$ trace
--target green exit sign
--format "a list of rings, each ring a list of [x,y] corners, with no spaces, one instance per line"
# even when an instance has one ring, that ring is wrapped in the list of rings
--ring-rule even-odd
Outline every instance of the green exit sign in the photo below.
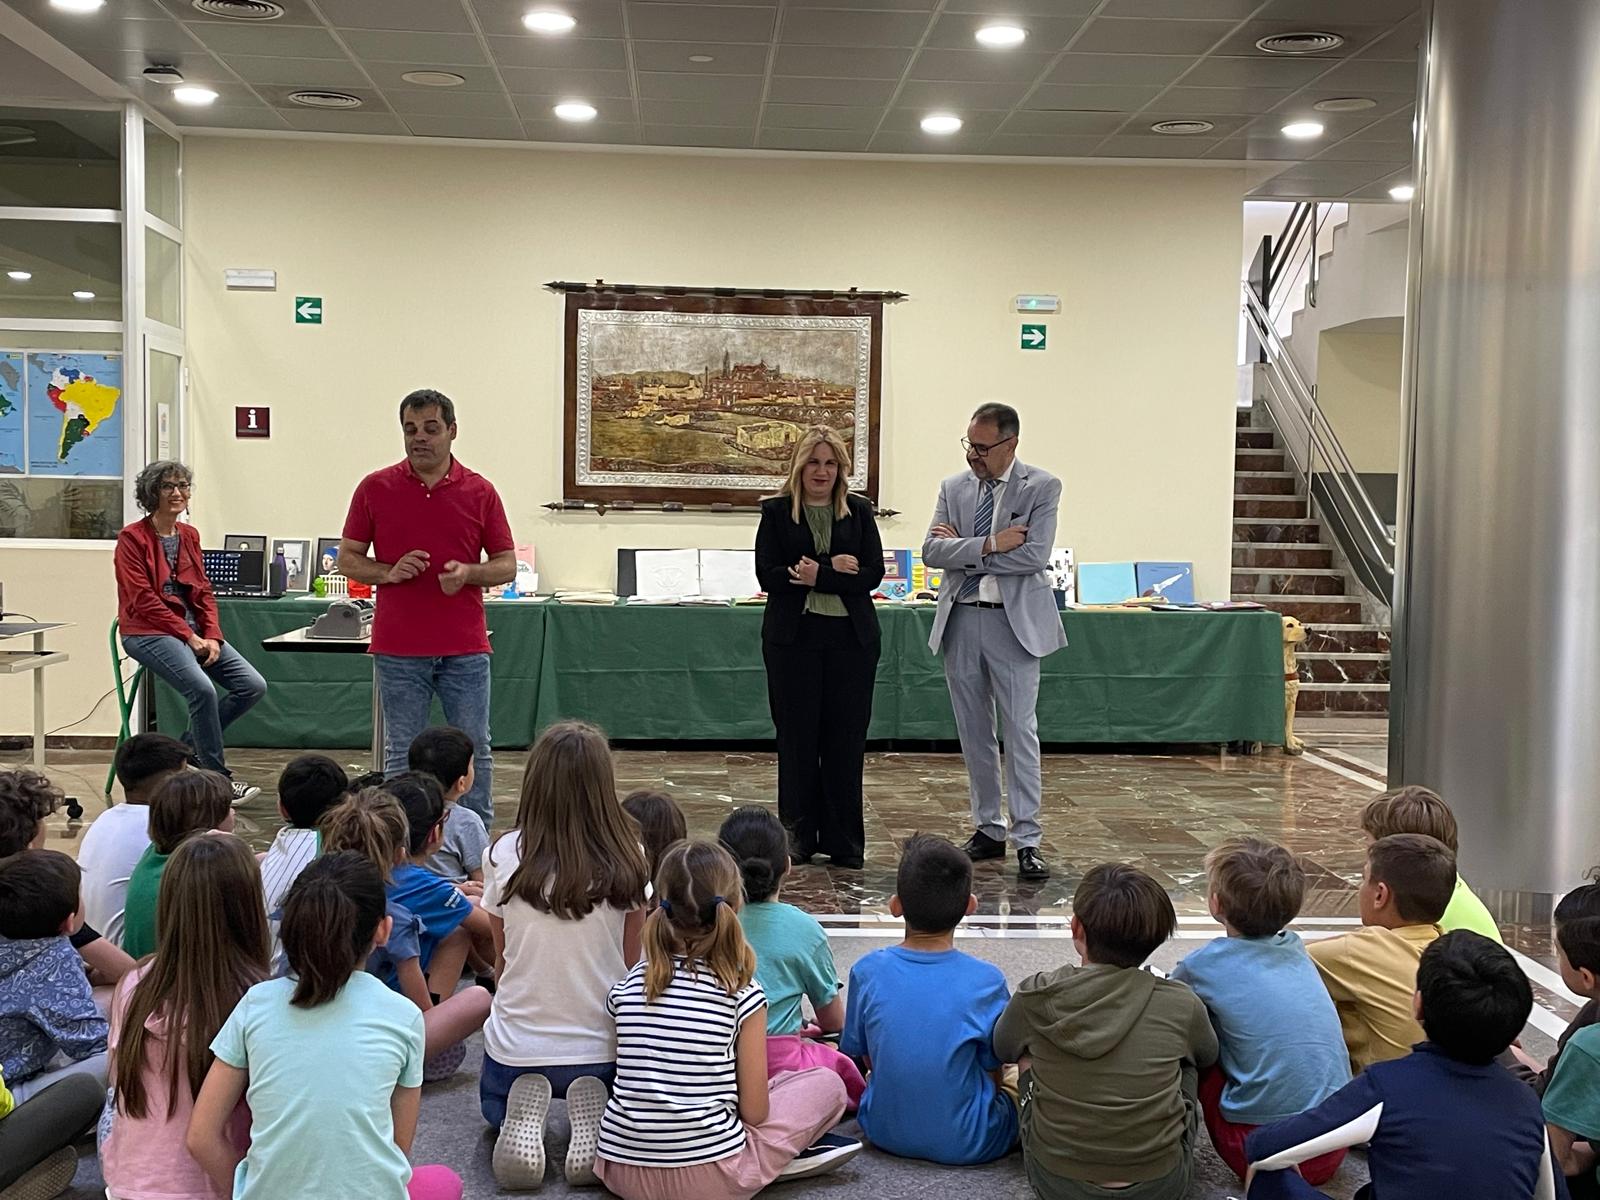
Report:
[[[1047,337],[1045,325],[1024,323],[1021,327],[1021,350],[1045,350]]]
[[[323,301],[321,297],[303,296],[295,296],[294,318],[295,324],[321,324],[323,320]]]

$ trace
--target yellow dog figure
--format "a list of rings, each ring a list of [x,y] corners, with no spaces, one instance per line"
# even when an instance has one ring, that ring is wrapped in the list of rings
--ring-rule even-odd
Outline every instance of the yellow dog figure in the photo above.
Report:
[[[1294,617],[1285,615],[1281,617],[1283,630],[1283,654],[1285,706],[1284,753],[1295,757],[1304,753],[1304,744],[1295,736],[1294,721],[1300,685],[1296,657],[1296,647],[1306,641],[1307,633],[1301,622]]]

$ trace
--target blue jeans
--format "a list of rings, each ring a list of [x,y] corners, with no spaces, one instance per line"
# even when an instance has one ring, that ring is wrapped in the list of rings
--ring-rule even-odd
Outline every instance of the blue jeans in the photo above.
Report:
[[[226,774],[223,731],[259,701],[268,689],[264,678],[230,644],[222,643],[218,659],[208,667],[202,667],[194,651],[182,640],[172,635],[125,635],[122,640],[126,653],[174,688],[186,700],[190,719],[186,740],[192,743],[201,767]],[[219,700],[217,688],[224,690]]]
[[[493,765],[490,726],[490,656],[484,653],[431,657],[376,655],[374,659],[385,722],[385,773],[391,775],[407,770],[410,743],[428,725],[433,698],[438,696],[447,723],[465,732],[473,741],[475,782],[460,802],[483,818],[486,829],[493,824],[491,789]]]
[[[484,1052],[480,1082],[480,1106],[486,1121],[497,1130],[504,1123],[509,1092],[513,1082],[523,1075],[535,1073],[543,1075],[550,1080],[554,1098],[565,1098],[569,1086],[578,1078],[590,1076],[600,1078],[609,1092],[615,1087],[616,1063],[519,1067],[500,1064]]]

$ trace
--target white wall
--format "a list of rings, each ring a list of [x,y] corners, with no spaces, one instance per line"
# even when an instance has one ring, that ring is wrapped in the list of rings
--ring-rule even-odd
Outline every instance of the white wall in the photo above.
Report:
[[[1402,337],[1399,318],[1380,318],[1322,333],[1320,340],[1318,391],[1319,405],[1358,472],[1396,474],[1400,464]]]
[[[1320,261],[1317,303],[1294,314],[1292,334],[1284,340],[1307,383],[1318,381],[1320,333],[1376,318],[1403,319],[1405,311],[1409,205],[1392,203],[1366,204],[1350,203],[1347,223],[1335,232],[1333,247]]]

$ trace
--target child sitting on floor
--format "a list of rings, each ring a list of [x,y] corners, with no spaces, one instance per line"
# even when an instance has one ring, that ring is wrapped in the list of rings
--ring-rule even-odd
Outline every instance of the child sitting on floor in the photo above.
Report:
[[[648,879],[653,880],[662,855],[668,846],[687,837],[687,826],[683,812],[674,799],[664,792],[640,788],[622,799],[622,808],[638,826],[647,861]]]
[[[1407,786],[1375,798],[1362,809],[1361,825],[1368,844],[1393,834],[1421,834],[1435,838],[1447,846],[1452,855],[1459,855],[1457,823],[1449,806],[1436,792],[1420,786]],[[1458,874],[1449,904],[1438,923],[1443,932],[1461,928],[1469,929],[1497,942],[1502,940],[1496,923],[1486,907]]]
[[[107,1076],[107,1024],[100,1012],[78,956],[67,940],[81,922],[80,871],[73,859],[57,851],[29,850],[0,861],[0,1072],[16,1103],[22,1103],[69,1074],[91,1075],[103,1091]]]
[[[489,841],[483,818],[460,802],[475,783],[474,748],[471,738],[462,730],[448,726],[434,726],[424,729],[412,742],[408,751],[409,770],[432,775],[439,783],[444,795],[445,811],[440,845],[424,864],[430,870],[457,885],[469,896],[481,896],[483,880],[482,858]]]
[[[987,1162],[1009,1153],[1018,1142],[1018,1110],[1014,1082],[1008,1088],[991,1042],[995,1024],[1010,996],[1001,970],[954,949],[954,930],[975,909],[970,858],[946,839],[916,834],[905,842],[889,911],[906,922],[903,943],[867,954],[852,968],[841,1051],[870,1067],[857,1118],[869,1142],[893,1154],[959,1165]]]
[[[1494,1061],[1524,1026],[1533,1005],[1530,984],[1508,951],[1480,935],[1462,929],[1435,939],[1423,950],[1417,967],[1413,1011],[1427,1037],[1408,1057],[1374,1064],[1322,1104],[1299,1116],[1257,1129],[1248,1136],[1246,1147],[1251,1166],[1246,1194],[1252,1200],[1323,1198],[1293,1167],[1333,1149],[1366,1143],[1370,1182],[1357,1196],[1427,1200],[1548,1200],[1566,1195],[1555,1173],[1537,1098]]]
[[[246,845],[233,837],[189,838],[174,851],[163,875],[159,902],[161,931],[154,957],[145,961],[119,985],[112,1003],[110,1049],[115,1106],[109,1133],[100,1149],[107,1194],[126,1200],[214,1200],[219,1194],[201,1166],[189,1154],[184,1143],[194,1102],[212,1062],[211,1042],[245,991],[268,976],[268,931],[257,861]],[[249,1143],[250,1113],[241,1103],[225,1123],[225,1137],[240,1155]]]
[[[644,915],[645,862],[634,827],[616,800],[613,760],[604,735],[592,726],[569,721],[551,726],[538,738],[526,766],[514,829],[498,838],[485,856],[484,907],[495,927],[495,942],[503,947],[500,982],[485,1033],[480,1102],[485,1121],[500,1130],[493,1161],[496,1177],[504,1187],[537,1187],[544,1174],[544,1119],[552,1096],[565,1097],[573,1130],[565,1169],[568,1183],[590,1183],[595,1136],[608,1087],[616,1074],[616,1037],[606,1006],[609,991],[637,960]]]
[[[274,974],[281,974],[286,967],[277,933],[283,900],[297,875],[323,851],[317,825],[323,815],[341,799],[349,786],[348,775],[338,763],[323,754],[303,754],[291,760],[280,774],[277,786],[278,810],[286,823],[278,832],[268,850],[261,856],[260,872],[271,935],[271,954]]]
[[[21,1103],[16,1102],[0,1077],[0,1195],[10,1200],[49,1200],[64,1193],[71,1185],[80,1160],[74,1144],[94,1127],[105,1103],[105,1088],[91,1075],[68,1075]]]
[[[1385,836],[1369,846],[1358,898],[1362,929],[1311,943],[1308,951],[1337,1009],[1354,1074],[1374,1063],[1404,1057],[1424,1036],[1410,1003],[1416,987],[1416,965],[1426,947],[1440,935],[1438,923],[1456,887],[1455,856],[1438,839],[1414,833]]]
[[[461,1200],[462,1181],[444,1167],[411,1167],[407,1161],[419,1114],[424,1046],[423,1016],[415,1006],[360,968],[388,934],[384,885],[378,869],[361,855],[345,852],[320,857],[301,873],[286,898],[280,933],[292,975],[259,983],[246,992],[211,1043],[215,1058],[195,1104],[186,1144],[220,1194],[239,1200],[284,1200],[291,1197],[347,1197],[365,1200]],[[226,1135],[227,1123],[242,1097],[251,1110],[251,1142],[244,1156]]]
[[[1027,1177],[1042,1200],[1076,1200],[1113,1194],[1133,1200],[1175,1200],[1188,1192],[1199,1120],[1198,1072],[1217,1060],[1217,1040],[1204,1005],[1187,987],[1138,967],[1175,932],[1177,915],[1165,890],[1148,874],[1124,863],[1091,867],[1074,893],[1071,932],[1082,966],[1069,965],[1023,980],[997,1024],[994,1036],[996,1053],[1006,1062],[1032,1058],[1022,1077],[1022,1140]]]
[[[1556,1050],[1547,1063],[1541,1063],[1524,1052],[1514,1043],[1511,1052],[1520,1068],[1512,1067],[1540,1096],[1544,1094],[1565,1049],[1577,1032],[1600,1022],[1600,883],[1589,882],[1567,893],[1556,906],[1553,916],[1558,965],[1563,981],[1572,992],[1586,998],[1582,1007],[1559,1037]]]
[[[212,771],[195,770],[172,775],[160,786],[149,805],[151,843],[130,876],[124,919],[124,948],[135,960],[154,951],[158,933],[158,898],[160,881],[169,858],[183,840],[194,834],[214,831],[228,833],[234,828],[233,787],[228,777]]]
[[[774,813],[760,806],[744,806],[730,815],[720,827],[718,839],[740,865],[745,902],[740,911],[740,925],[756,956],[756,977],[768,999],[767,1048],[769,1075],[816,1066],[835,1071],[845,1082],[853,1112],[866,1087],[856,1063],[834,1047],[802,1034],[806,1024],[801,1001],[808,998],[814,1009],[816,1031],[838,1033],[845,1025],[845,1000],[826,932],[814,917],[778,899],[782,879],[791,871],[787,833]]]
[[[46,842],[45,818],[54,813],[65,799],[63,791],[38,772],[22,768],[0,772],[0,859],[30,849],[43,849]],[[85,920],[69,940],[82,959],[94,985],[103,986],[115,984],[133,967],[133,958]],[[88,881],[85,875],[81,892],[86,894]],[[116,920],[120,931],[121,915],[119,910]]]
[[[778,1178],[799,1178],[831,1169],[859,1152],[860,1143],[828,1132],[843,1114],[847,1099],[844,1083],[831,1071],[812,1069],[766,1078],[766,999],[754,976],[754,957],[739,927],[740,881],[737,865],[720,845],[692,840],[670,847],[654,881],[659,904],[646,920],[642,936],[644,959],[613,987],[606,1003],[617,1029],[617,1075],[601,1124],[594,1172],[621,1200],[746,1200]]]
[[[1349,1061],[1337,1013],[1299,936],[1286,928],[1301,909],[1306,873],[1297,858],[1284,847],[1250,836],[1223,843],[1206,856],[1210,910],[1227,934],[1188,954],[1170,976],[1188,985],[1205,1004],[1219,1040],[1219,1063],[1201,1074],[1199,1098],[1210,1137],[1219,1156],[1242,1179],[1247,1168],[1243,1141],[1252,1128],[1296,1115],[1322,1102],[1350,1080]],[[1344,1158],[1343,1149],[1301,1164],[1301,1174],[1314,1185],[1328,1181]]]
[[[425,977],[426,964],[420,960],[420,921],[407,909],[389,899],[385,912],[391,923],[389,935],[368,960],[366,969],[415,1003],[424,1014],[426,1073],[429,1081],[453,1074],[464,1056],[464,1040],[481,1027],[488,1015],[491,997],[485,989],[473,986],[435,1000]],[[353,851],[361,854],[383,873],[386,883],[394,868],[406,861],[409,837],[405,814],[395,796],[377,789],[367,789],[347,797],[323,816],[321,827],[325,852]],[[450,936],[464,938],[465,929]]]

